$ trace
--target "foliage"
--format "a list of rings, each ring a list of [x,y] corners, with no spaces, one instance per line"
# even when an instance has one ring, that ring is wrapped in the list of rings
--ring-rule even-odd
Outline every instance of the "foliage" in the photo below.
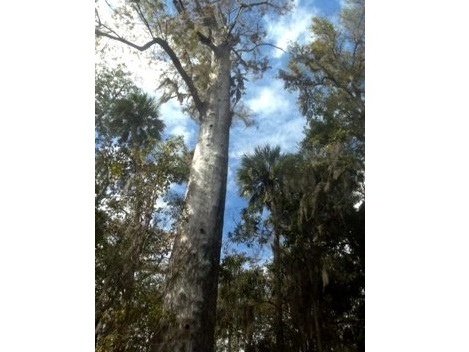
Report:
[[[279,71],[287,88],[299,93],[299,106],[308,123],[299,153],[292,155],[282,154],[279,148],[266,146],[256,148],[252,155],[243,157],[238,176],[240,193],[249,200],[249,205],[242,213],[242,221],[231,238],[249,244],[256,238],[261,243],[273,243],[273,260],[263,275],[270,290],[266,290],[264,300],[272,300],[274,306],[264,312],[268,322],[266,333],[272,344],[270,350],[297,351],[364,351],[364,226],[365,214],[364,191],[364,149],[365,143],[364,120],[364,1],[348,1],[341,14],[339,26],[335,26],[328,19],[314,18],[311,29],[315,39],[309,44],[292,46],[292,57],[287,71]],[[270,234],[273,242],[264,239]]]
[[[156,205],[167,193],[171,184],[186,181],[188,170],[185,147],[181,138],[173,138],[163,142],[159,140],[164,125],[158,117],[152,99],[138,91],[122,71],[104,71],[98,73],[96,81],[96,149],[95,248],[95,318],[96,351],[146,351],[149,347],[149,341],[156,338],[161,327],[161,320],[165,318],[162,308],[162,288],[165,270],[174,235],[170,225],[164,223],[164,209]],[[121,135],[128,132],[125,138]]]
[[[98,135],[98,142],[110,144],[116,141],[119,146],[129,149],[138,147],[145,148],[151,147],[156,141],[161,139],[161,132],[164,128],[164,124],[158,117],[156,107],[155,99],[137,88],[129,79],[127,74],[124,73],[121,68],[112,71],[106,68],[101,68],[96,75],[95,99],[96,121],[96,131]]]
[[[280,77],[284,79],[287,89],[298,91],[300,110],[309,122],[309,129],[303,145],[316,156],[334,156],[343,149],[347,150],[362,163],[364,162],[365,80],[365,60],[364,1],[360,0],[348,1],[348,6],[343,9],[340,19],[340,26],[336,27],[329,20],[322,18],[314,18],[311,29],[316,39],[310,44],[302,46],[297,44],[292,46],[292,58],[290,62],[288,71],[280,70]]]
[[[278,146],[272,148],[268,145],[256,148],[252,156],[244,155],[241,161],[241,165],[238,171],[238,182],[240,186],[240,195],[249,198],[250,205],[255,207],[264,204],[266,204],[271,207],[275,190],[275,186],[278,184],[277,179],[279,175],[278,169],[282,158],[283,157]]]
[[[263,268],[254,264],[244,255],[238,255],[225,256],[221,264],[219,291],[217,310],[217,329],[216,333],[219,351],[238,351],[242,349],[246,351],[255,351],[265,349],[273,344],[269,339],[269,326],[273,325],[270,320],[272,308],[272,304],[268,299],[271,289]]]

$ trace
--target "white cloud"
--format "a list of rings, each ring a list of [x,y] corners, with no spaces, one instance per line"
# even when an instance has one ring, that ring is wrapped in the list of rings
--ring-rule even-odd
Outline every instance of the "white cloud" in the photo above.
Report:
[[[287,50],[288,45],[292,42],[298,42],[302,43],[306,42],[307,38],[310,33],[308,29],[310,26],[312,17],[317,14],[317,10],[308,5],[300,5],[300,0],[295,0],[293,8],[287,15],[281,17],[269,18],[266,19],[267,23],[268,39],[275,43],[275,45],[285,50]],[[278,58],[282,56],[283,52],[279,50],[272,50],[272,56]]]
[[[278,80],[272,80],[272,84],[268,86],[263,87],[259,89],[258,93],[251,98],[246,101],[246,105],[256,114],[262,114],[261,116],[271,115],[277,113],[287,110],[289,107],[289,101],[286,101],[283,87],[283,83]]]
[[[258,88],[254,87],[251,88],[251,98],[246,100],[246,104],[254,113],[255,126],[248,128],[241,126],[233,127],[233,136],[236,141],[233,145],[231,151],[231,157],[235,158],[240,157],[246,153],[251,153],[257,145],[265,144],[280,145],[283,151],[288,152],[295,152],[298,143],[303,137],[302,133],[305,122],[304,118],[299,114],[296,104],[296,95],[286,91],[281,80],[272,78],[262,86]]]
[[[160,107],[160,115],[166,126],[166,134],[173,136],[179,135],[184,137],[184,140],[187,145],[192,148],[195,146],[197,135],[198,130],[197,123],[184,114],[179,104],[176,100],[172,99]]]
[[[233,159],[239,159],[245,154],[251,154],[254,150],[256,146],[264,145],[268,144],[273,145],[279,145],[283,152],[295,152],[299,143],[303,137],[302,131],[305,125],[305,121],[303,117],[284,114],[278,118],[268,123],[263,123],[261,127],[251,127],[240,133],[238,132],[236,137],[236,141],[232,146],[230,153],[230,157]],[[276,128],[273,126],[277,124],[280,125]]]
[[[168,131],[168,134],[175,136],[183,136],[184,140],[187,145],[190,140],[191,140],[193,132],[188,129],[187,126],[183,125],[178,125]]]

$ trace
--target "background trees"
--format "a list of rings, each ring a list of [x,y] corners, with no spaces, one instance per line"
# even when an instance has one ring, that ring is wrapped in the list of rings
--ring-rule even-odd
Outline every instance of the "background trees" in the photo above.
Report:
[[[236,254],[227,256],[221,261],[219,293],[217,308],[217,328],[216,333],[217,351],[238,351],[242,349],[246,351],[269,351],[274,345],[272,339],[275,337],[268,333],[272,322],[274,304],[269,299],[272,289],[270,281],[262,267],[252,262],[247,256]]]
[[[188,169],[185,146],[180,138],[163,142],[160,137],[164,126],[159,118],[153,99],[143,93],[129,80],[121,69],[113,71],[98,68],[96,80],[96,150],[95,179],[96,183],[95,200],[95,334],[97,351],[127,351],[132,350],[149,351],[149,342],[154,339],[160,329],[162,317],[162,295],[163,279],[174,235],[169,219],[157,205],[167,193],[172,182],[180,183],[187,179]]]
[[[276,350],[280,351],[284,350],[283,311],[283,302],[281,288],[281,267],[280,263],[281,249],[280,245],[281,239],[281,220],[283,213],[283,207],[280,199],[281,195],[282,181],[282,166],[285,156],[280,153],[280,147],[275,147],[265,146],[256,148],[252,156],[245,155],[242,159],[240,168],[238,171],[238,182],[240,189],[240,194],[249,198],[249,207],[248,211],[262,213],[265,207],[270,213],[273,240],[272,245],[274,279],[273,288],[275,299],[275,324]]]
[[[235,239],[242,240],[254,236],[266,236],[261,230],[262,219],[251,215],[253,199],[259,208],[265,207],[268,211],[266,220],[270,223],[273,248],[273,264],[270,268],[273,290],[269,295],[278,301],[269,333],[277,337],[274,341],[274,349],[293,351],[364,351],[364,168],[364,2],[352,1],[342,12],[339,26],[334,26],[328,19],[314,18],[311,30],[317,39],[306,45],[294,45],[288,71],[279,71],[287,88],[299,92],[298,104],[308,123],[298,155],[283,156],[284,168],[279,168],[280,149],[267,146],[256,149],[254,154],[245,156],[238,174],[239,186],[245,196],[252,200],[244,213],[243,221],[235,232]],[[278,339],[280,323],[284,338]]]

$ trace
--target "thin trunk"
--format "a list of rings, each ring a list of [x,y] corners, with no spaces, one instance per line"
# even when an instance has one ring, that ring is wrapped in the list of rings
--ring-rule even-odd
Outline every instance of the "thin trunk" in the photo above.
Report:
[[[284,352],[284,341],[283,318],[283,305],[281,289],[280,252],[280,236],[278,228],[276,227],[274,235],[273,253],[274,257],[273,259],[274,263],[274,275],[275,309],[275,325],[276,347],[277,352]]]
[[[198,142],[196,146],[192,163],[185,203],[185,210],[179,233],[174,244],[170,265],[170,276],[165,302],[166,310],[173,315],[174,320],[169,326],[163,344],[157,348],[166,352],[212,352],[214,348],[214,334],[219,265],[226,191],[229,133],[231,123],[230,106],[230,52],[228,46],[220,46],[212,59],[212,72],[214,83],[205,114],[201,119]]]
[[[280,255],[281,251],[280,242],[280,227],[279,225],[281,212],[277,203],[273,200],[271,204],[271,209],[274,227],[274,237],[272,249],[273,249],[273,258],[274,280],[274,302],[275,306],[274,327],[276,343],[276,352],[283,352],[285,348],[283,320],[283,304],[281,276],[281,266]],[[273,195],[275,191],[271,188],[268,192]]]
[[[319,307],[319,305],[317,301],[316,301],[314,302],[313,303],[313,314],[315,330],[316,340],[317,350],[318,352],[322,352],[321,334],[320,330],[319,317],[318,318],[319,312],[318,313]]]
[[[232,329],[231,324],[228,329],[228,347],[227,352],[232,352]]]

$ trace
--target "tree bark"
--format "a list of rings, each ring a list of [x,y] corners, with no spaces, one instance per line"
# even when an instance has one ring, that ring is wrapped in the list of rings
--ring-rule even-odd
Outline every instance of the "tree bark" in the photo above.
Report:
[[[319,305],[318,301],[315,300],[313,303],[313,314],[315,330],[316,340],[317,350],[318,352],[322,352],[323,351],[322,347],[321,336],[321,331],[318,314],[319,316]]]
[[[220,45],[213,54],[211,71],[212,89],[208,99],[206,113],[202,115],[198,139],[193,158],[186,197],[184,214],[171,256],[168,288],[165,299],[165,309],[173,318],[163,342],[156,350],[171,352],[212,352],[214,348],[215,321],[219,265],[223,224],[226,188],[228,157],[229,131],[231,123],[230,102],[230,76],[231,66],[229,46]]]
[[[274,225],[273,242],[272,246],[273,256],[274,284],[273,282],[274,294],[274,300],[275,308],[274,323],[275,339],[276,343],[275,348],[275,352],[283,352],[285,348],[283,316],[283,299],[281,283],[281,262],[280,257],[281,253],[280,232],[280,215],[281,213],[280,208],[275,200],[272,200],[271,205],[271,211]],[[271,188],[268,192],[275,198],[275,190]]]
[[[281,352],[285,350],[284,334],[283,323],[283,301],[281,289],[280,254],[280,233],[277,225],[274,231],[273,253],[274,275],[274,283],[275,305],[275,327],[276,349],[277,352]]]

